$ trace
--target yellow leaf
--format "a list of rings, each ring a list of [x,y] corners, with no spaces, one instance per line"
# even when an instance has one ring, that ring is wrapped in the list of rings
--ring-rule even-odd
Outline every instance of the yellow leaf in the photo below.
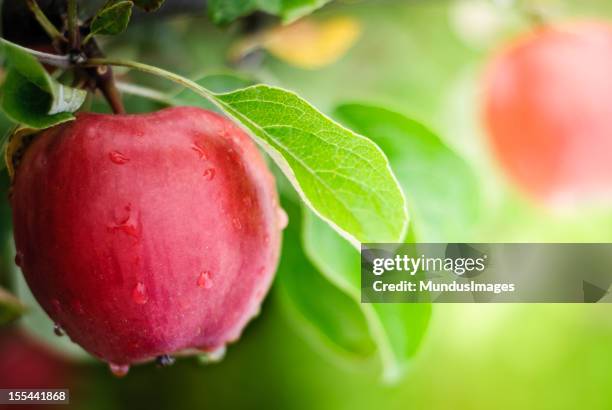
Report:
[[[234,60],[238,59],[258,48],[264,48],[276,57],[291,65],[307,69],[318,69],[333,63],[342,57],[356,41],[361,31],[361,26],[357,20],[347,17],[338,17],[323,21],[318,21],[311,19],[303,19],[286,26],[275,27],[254,37],[248,38],[237,44],[233,51],[232,56]]]

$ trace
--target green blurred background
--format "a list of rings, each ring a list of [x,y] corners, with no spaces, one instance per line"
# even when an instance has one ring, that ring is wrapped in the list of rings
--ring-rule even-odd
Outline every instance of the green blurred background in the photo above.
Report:
[[[485,305],[434,305],[428,333],[404,377],[396,384],[383,384],[376,360],[354,361],[339,357],[309,332],[275,287],[267,298],[259,317],[250,324],[239,342],[231,346],[222,362],[205,365],[192,358],[178,360],[172,368],[158,369],[153,365],[135,366],[125,379],[114,379],[103,364],[75,359],[74,352],[69,354],[73,391],[72,407],[85,409],[216,408],[358,409],[378,408],[403,409],[519,409],[612,409],[612,308],[607,305]],[[160,19],[146,16],[133,24],[124,35],[102,43],[107,55],[134,59],[164,67],[195,79],[208,74],[232,71],[297,92],[323,112],[332,113],[338,104],[357,101],[388,107],[428,126],[465,160],[476,176],[478,191],[470,217],[430,232],[431,236],[445,241],[612,242],[612,209],[582,209],[569,213],[552,212],[530,202],[505,181],[491,155],[479,123],[480,76],[494,49],[512,37],[531,28],[521,8],[509,1],[468,0],[372,1],[333,2],[308,18],[325,22],[340,16],[356,21],[361,33],[350,49],[335,62],[315,70],[303,69],[263,51],[254,53],[236,65],[227,64],[228,51],[244,34],[239,25],[217,29],[203,13]],[[602,0],[548,1],[538,2],[554,19],[563,20],[581,17],[612,18],[612,3]],[[51,324],[32,317],[41,312],[23,318],[28,333],[52,337]],[[16,288],[11,241],[8,237],[3,283]],[[157,105],[141,98],[126,96],[128,112],[152,111]],[[119,71],[121,78],[160,89],[168,86],[155,79]],[[435,198],[443,212],[455,215],[453,199]],[[2,224],[10,224],[8,205],[2,201]],[[291,268],[278,273],[290,276]]]

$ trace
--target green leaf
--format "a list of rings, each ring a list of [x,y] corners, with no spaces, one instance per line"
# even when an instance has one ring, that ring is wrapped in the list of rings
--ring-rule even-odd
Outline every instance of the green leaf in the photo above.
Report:
[[[133,0],[134,4],[138,7],[148,12],[150,12],[155,11],[161,7],[165,0]]]
[[[25,312],[25,308],[23,304],[13,295],[4,289],[0,287],[0,326],[11,322],[16,319],[20,316]]]
[[[72,112],[78,109],[84,101],[86,96],[86,91],[72,88],[63,85],[52,79],[39,62],[19,46],[2,39],[2,51],[6,60],[7,70],[2,89],[2,94],[0,98],[0,107],[12,120],[32,128],[41,129],[74,119]]]
[[[309,261],[303,251],[301,241],[301,210],[299,204],[283,197],[282,205],[289,217],[290,223],[284,232],[282,256],[276,279],[277,290],[284,305],[284,310],[290,313],[290,319],[298,321],[298,329],[315,341],[323,344],[334,352],[356,358],[366,358],[375,354],[375,346],[369,334],[367,324],[358,303],[325,279]]]
[[[263,85],[259,85],[225,94],[217,94],[212,96],[223,110],[249,130],[277,163],[311,209],[331,225],[357,248],[360,242],[396,242],[403,240],[407,227],[408,219],[405,201],[401,190],[382,151],[372,141],[347,129],[332,121],[296,95],[284,90]]]
[[[431,305],[424,303],[390,303],[386,304],[360,304],[367,321],[372,337],[376,343],[383,368],[383,379],[388,382],[396,382],[403,376],[410,361],[416,353],[426,333],[431,315]],[[355,302],[359,303],[361,299],[360,290],[360,272],[361,268],[359,252],[355,249],[328,226],[310,212],[306,212],[304,216],[304,230],[303,237],[304,247],[309,258],[325,277],[352,298]]]
[[[95,35],[115,35],[121,33],[127,28],[131,15],[134,3],[131,1],[120,1],[107,4],[93,19],[91,25],[90,32],[87,37],[86,40]]]
[[[327,3],[331,0],[209,0],[208,5],[209,14],[214,23],[220,24],[226,24],[231,22],[238,18],[249,14],[256,11],[260,11],[279,16],[286,24],[311,13]]]
[[[465,241],[468,230],[474,225],[480,211],[480,189],[475,175],[467,163],[452,150],[435,134],[423,125],[400,114],[381,107],[362,104],[343,104],[335,110],[334,117],[358,132],[368,136],[383,149],[406,195],[412,220],[413,239],[423,242],[440,242]]]

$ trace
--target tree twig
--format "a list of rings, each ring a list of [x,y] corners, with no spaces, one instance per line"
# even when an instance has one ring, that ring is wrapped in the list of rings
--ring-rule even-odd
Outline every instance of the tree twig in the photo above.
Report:
[[[39,23],[52,40],[57,41],[66,41],[66,39],[57,29],[46,16],[40,8],[36,0],[26,0],[28,7],[32,12]]]
[[[68,36],[68,40],[70,45],[70,49],[74,50],[78,49],[79,45],[79,33],[77,11],[77,4],[76,0],[68,0],[67,14]]]

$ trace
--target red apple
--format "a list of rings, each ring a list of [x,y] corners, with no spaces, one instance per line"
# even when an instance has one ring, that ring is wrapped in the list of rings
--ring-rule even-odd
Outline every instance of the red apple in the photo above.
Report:
[[[166,355],[194,350],[215,351],[236,340],[247,323],[256,313],[270,285],[277,265],[283,222],[273,178],[258,150],[249,137],[230,121],[214,113],[197,108],[181,107],[144,115],[79,114],[76,120],[41,132],[27,148],[16,170],[11,197],[18,262],[33,293],[46,312],[73,340],[95,356],[111,364],[116,373],[125,372],[128,365],[160,357],[167,362]]]
[[[71,367],[66,360],[50,351],[44,346],[39,344],[21,332],[14,329],[0,331],[0,389],[43,389],[68,388],[71,383]]]
[[[550,204],[563,204],[612,199],[612,64],[612,25],[602,22],[583,22],[541,28],[509,45],[496,56],[487,72],[484,113],[492,147],[504,170],[516,185],[535,198]]]

